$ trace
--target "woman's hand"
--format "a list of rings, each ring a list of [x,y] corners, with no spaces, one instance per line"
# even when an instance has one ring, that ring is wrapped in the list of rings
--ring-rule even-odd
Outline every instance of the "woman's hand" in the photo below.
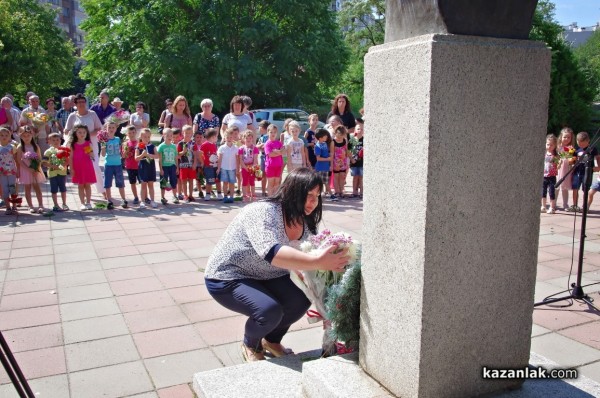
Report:
[[[349,262],[350,258],[348,255],[348,248],[339,249],[339,248],[336,244],[335,246],[331,246],[325,249],[319,257],[319,269],[329,270],[337,272],[342,272]]]

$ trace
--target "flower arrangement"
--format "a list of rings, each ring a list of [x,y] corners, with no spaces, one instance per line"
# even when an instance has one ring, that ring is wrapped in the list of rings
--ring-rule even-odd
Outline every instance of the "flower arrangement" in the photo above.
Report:
[[[55,170],[66,170],[66,159],[68,159],[70,154],[70,149],[66,147],[59,147],[56,151],[51,154],[48,160],[51,166],[53,166]]]
[[[259,165],[250,165],[252,166],[248,166],[248,169],[249,173],[254,174],[254,176],[257,181],[261,181],[263,177],[263,174],[261,170]]]
[[[46,123],[50,120],[48,115],[44,113],[40,112],[27,112],[26,114],[25,112],[25,117],[33,123],[37,125],[42,125]]]
[[[39,171],[40,164],[40,160],[36,152],[33,152],[29,151],[24,153],[23,158],[27,160],[28,160],[28,167],[33,170],[35,171]]]
[[[108,132],[104,130],[102,130],[98,132],[97,137],[98,140],[101,145],[101,146],[105,146],[109,139],[108,136]]]
[[[94,159],[93,148],[89,145],[84,147],[84,152],[89,155],[91,160],[93,161]]]
[[[562,158],[566,158],[569,159],[573,157],[574,157],[576,151],[574,147],[572,146],[566,146],[562,148],[563,149],[559,152],[559,156]]]
[[[108,116],[105,120],[106,121],[117,124],[117,126],[121,124],[126,123],[128,122],[130,118],[130,114],[128,111],[121,109],[121,110],[114,112]]]
[[[147,149],[147,147],[145,143],[141,141],[140,141],[137,146],[137,149],[141,151],[143,151]],[[147,157],[143,159],[149,164],[150,164],[152,160],[148,157]]]
[[[310,323],[323,321],[324,327],[324,333],[322,345],[324,356],[350,351],[358,345],[358,323],[354,322],[349,330],[342,320],[347,317],[346,310],[359,308],[360,294],[346,294],[349,283],[356,280],[358,271],[358,292],[360,293],[360,244],[353,240],[351,236],[344,233],[333,233],[326,229],[301,244],[300,248],[303,252],[315,255],[319,255],[322,251],[331,246],[337,246],[336,253],[347,247],[350,260],[343,273],[322,270],[310,271],[297,271],[290,274],[292,280],[305,294],[317,309],[308,313]],[[343,336],[345,344],[338,342]],[[351,319],[357,319],[358,312]],[[342,306],[340,300],[347,302]],[[343,310],[342,316],[337,315]],[[355,285],[350,292],[355,291]]]

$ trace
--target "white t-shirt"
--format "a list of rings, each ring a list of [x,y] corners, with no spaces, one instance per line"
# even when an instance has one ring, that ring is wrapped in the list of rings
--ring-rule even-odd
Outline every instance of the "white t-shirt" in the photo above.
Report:
[[[222,154],[221,169],[224,170],[236,170],[236,159],[238,152],[239,148],[233,144],[230,147],[226,144],[222,144],[218,149],[217,153],[220,155]]]
[[[227,125],[228,129],[230,127],[237,126],[240,132],[240,133],[244,131],[249,128],[249,125],[252,126],[252,120],[250,116],[246,114],[238,115],[234,115],[233,113],[229,113],[224,117],[223,121],[223,125]]]
[[[304,142],[300,139],[299,138],[296,142],[292,139],[290,139],[287,145],[288,148],[291,148],[290,155],[291,163],[295,165],[301,165],[303,164],[303,160],[302,153],[304,146]]]
[[[67,131],[72,132],[74,126],[79,124],[83,124],[87,126],[90,133],[90,141],[91,141],[95,159],[98,159],[98,145],[97,132],[102,129],[102,125],[99,118],[95,112],[91,110],[88,110],[86,115],[79,115],[78,112],[72,112],[68,117],[64,130]]]
[[[143,121],[147,121],[149,125],[150,118],[148,113],[144,113],[140,116],[137,112],[132,114],[131,113],[130,120],[131,124],[135,126],[138,134],[143,127]]]

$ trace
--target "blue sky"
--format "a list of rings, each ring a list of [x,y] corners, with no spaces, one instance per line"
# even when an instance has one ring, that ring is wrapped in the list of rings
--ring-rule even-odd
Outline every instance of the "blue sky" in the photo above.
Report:
[[[573,22],[577,22],[579,27],[586,26],[591,26],[600,21],[600,0],[550,0],[556,5],[555,19],[562,25],[567,25]]]

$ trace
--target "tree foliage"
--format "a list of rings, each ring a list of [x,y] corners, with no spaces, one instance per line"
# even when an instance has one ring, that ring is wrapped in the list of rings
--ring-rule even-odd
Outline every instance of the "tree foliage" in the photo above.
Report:
[[[72,71],[75,61],[72,45],[62,30],[55,25],[56,11],[46,4],[41,4],[34,0],[0,0],[0,71],[0,86],[4,92],[11,92],[17,98],[25,95],[26,91],[34,91],[42,98],[53,95],[57,89],[68,87],[71,83]]]
[[[343,92],[347,94],[355,110],[362,106],[364,97],[364,57],[370,47],[384,43],[385,25],[385,0],[349,0],[344,2],[337,20],[342,32],[345,42],[351,51],[347,70],[342,74],[341,78],[334,87],[332,94]]]
[[[164,98],[181,94],[186,96],[196,110],[202,98],[212,98],[217,109],[227,109],[230,98],[236,94],[246,94],[252,96],[255,106],[269,106],[310,104],[320,101],[322,96],[319,87],[329,86],[345,68],[347,53],[331,12],[327,8],[326,2],[318,0],[118,0],[84,0],[82,3],[89,17],[82,25],[88,35],[84,57],[88,62],[81,74],[90,81],[88,94],[97,94],[102,88],[108,88],[131,101],[142,100],[156,105],[160,112]]]
[[[582,69],[569,45],[562,36],[562,28],[554,19],[554,4],[546,0],[540,0],[534,16],[533,25],[530,35],[530,39],[545,42],[552,51],[551,80],[548,122],[548,132],[556,134],[563,126],[570,126],[577,132],[588,128],[591,114],[591,105],[594,95],[594,91],[591,87],[589,77]]]
[[[600,30],[596,30],[584,44],[575,49],[575,54],[584,71],[587,75],[595,94],[595,101],[600,102]]]

